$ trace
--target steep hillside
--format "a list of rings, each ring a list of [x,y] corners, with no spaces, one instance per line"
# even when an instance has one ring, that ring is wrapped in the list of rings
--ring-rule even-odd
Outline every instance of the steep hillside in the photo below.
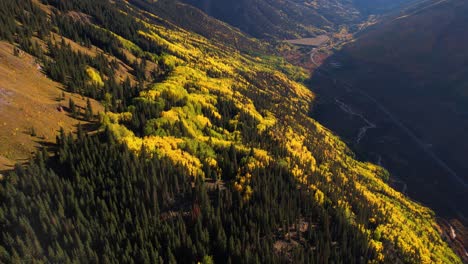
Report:
[[[468,148],[468,141],[465,135],[468,130],[468,85],[467,69],[468,53],[468,2],[459,0],[422,1],[406,9],[406,11],[368,29],[340,53],[330,58],[320,70],[327,72],[335,82],[316,76],[315,80],[324,101],[323,108],[317,109],[317,117],[329,127],[351,141],[367,159],[379,161],[395,175],[397,184],[412,197],[432,207],[443,217],[459,219],[467,226],[468,220],[468,208],[464,202],[468,199],[467,184],[468,166],[466,162],[466,152]],[[361,128],[368,126],[367,121],[373,124],[364,138],[357,145],[355,139]],[[336,100],[347,105],[366,119],[344,112]],[[338,62],[342,67],[332,67]],[[354,126],[355,130],[349,129]]]
[[[72,98],[78,107],[86,109],[86,101],[79,96],[67,93],[62,90],[60,84],[54,82],[47,78],[41,70],[41,66],[29,54],[18,51],[15,57],[15,46],[0,41],[0,161],[0,170],[11,169],[18,160],[28,160],[40,145],[54,143],[57,131],[62,127],[67,131],[73,131],[79,122],[86,124],[85,120],[77,120],[64,110],[68,105],[68,101]],[[92,106],[96,113],[103,110],[93,99]]]
[[[231,1],[187,0],[186,2],[198,7],[205,12],[236,27],[256,37],[267,38],[278,37],[284,39],[301,37],[315,35],[322,32],[326,29],[330,30],[339,23],[348,22],[355,22],[359,16],[359,12],[350,5],[343,4],[339,1],[329,1],[325,2],[317,1],[273,1],[253,0]]]
[[[450,167],[456,176],[454,180],[465,186],[467,180],[464,176],[468,170],[464,157],[468,144],[463,135],[468,128],[466,118],[468,111],[467,83],[468,39],[467,17],[468,5],[466,1],[451,0],[426,2],[386,22],[379,24],[365,32],[339,55],[329,60],[341,60],[346,67],[337,71],[337,79],[347,80],[367,92],[395,114],[425,144]]]
[[[354,7],[358,10],[364,15],[377,14],[382,14],[388,12],[393,11],[403,6],[407,6],[414,2],[416,2],[419,0],[353,0],[352,2]]]
[[[130,3],[149,12],[144,13],[148,16],[152,16],[151,14],[157,13],[160,17],[157,21],[158,22],[166,27],[171,27],[175,25],[201,35],[210,40],[221,42],[224,44],[246,52],[264,52],[268,49],[268,45],[246,36],[238,30],[227,24],[211,17],[204,13],[200,10],[190,5],[178,1],[164,0],[157,1],[137,0],[130,0]]]
[[[390,1],[386,0],[373,1],[365,0],[344,1],[342,0],[321,0],[307,1],[289,0],[285,1],[245,0],[238,1],[218,0],[214,1],[210,0],[183,0],[197,7],[209,14],[234,26],[251,35],[260,38],[274,38],[287,39],[304,37],[308,37],[336,30],[341,26],[351,26],[363,22],[369,15],[382,13],[391,10],[406,2],[411,2],[407,0]]]
[[[442,238],[432,211],[412,201],[387,185],[388,173],[381,167],[355,160],[351,152],[341,140],[308,116],[316,96],[300,82],[306,77],[304,72],[276,57],[263,55],[254,56],[218,39],[214,41],[169,22],[150,6],[136,6],[130,1],[44,0],[41,9],[49,13],[50,19],[33,2],[18,0],[3,6],[8,10],[2,14],[8,26],[0,29],[0,36],[36,57],[49,77],[63,84],[65,90],[100,100],[105,110],[100,116],[101,129],[92,134],[86,134],[80,125],[76,134],[58,133],[53,157],[41,150],[27,167],[18,166],[0,182],[0,261],[8,263],[35,260],[45,262],[127,262],[150,263],[168,262],[239,263],[326,263],[330,262],[363,263],[461,263]],[[80,114],[70,102],[70,115],[89,117],[89,109]]]

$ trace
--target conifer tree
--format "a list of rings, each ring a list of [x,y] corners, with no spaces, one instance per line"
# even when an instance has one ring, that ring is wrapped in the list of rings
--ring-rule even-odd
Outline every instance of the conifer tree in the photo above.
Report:
[[[93,112],[92,106],[90,101],[88,97],[87,102],[87,103],[85,111],[85,118],[87,121],[91,121],[92,120],[94,115]]]
[[[71,114],[74,118],[77,118],[78,114],[77,112],[77,108],[73,99],[71,97],[69,100],[69,110]]]

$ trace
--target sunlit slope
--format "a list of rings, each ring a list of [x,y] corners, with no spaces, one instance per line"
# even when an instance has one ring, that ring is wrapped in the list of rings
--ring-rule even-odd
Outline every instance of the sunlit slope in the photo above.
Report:
[[[152,22],[157,23],[164,26],[169,27],[176,25],[187,30],[201,35],[210,40],[223,43],[228,46],[236,48],[243,51],[252,52],[266,51],[268,45],[253,38],[247,36],[237,29],[226,23],[216,19],[203,12],[194,6],[177,1],[167,0],[152,1],[144,0],[130,0],[129,2],[133,5],[140,8],[145,9],[144,15],[155,18],[154,13],[158,14],[159,18]]]
[[[109,113],[102,117],[103,124],[108,126],[120,141],[125,143],[136,152],[143,151],[167,157],[177,166],[182,166],[194,177],[213,177],[205,171],[215,173],[223,169],[216,153],[232,147],[239,151],[252,152],[251,158],[242,162],[242,170],[233,173],[233,183],[246,200],[252,194],[249,186],[250,172],[256,167],[266,166],[271,161],[280,162],[294,174],[298,181],[307,183],[318,204],[325,207],[332,207],[346,215],[346,219],[371,240],[374,261],[394,262],[398,260],[423,263],[456,263],[460,261],[442,240],[431,211],[409,200],[404,196],[390,188],[384,181],[387,175],[384,170],[374,165],[355,161],[345,145],[335,136],[307,115],[315,96],[307,88],[292,79],[303,77],[302,71],[272,57],[251,57],[179,28],[170,29],[155,25],[147,16],[144,20],[147,28],[137,33],[165,47],[165,53],[159,58],[171,71],[163,81],[150,85],[149,89],[143,90],[136,100],[160,109],[160,114],[148,120],[142,130],[128,126],[129,120],[139,112]],[[279,145],[283,151],[276,151]]]
[[[59,111],[60,106],[66,107],[70,98],[76,101],[77,105],[82,107],[86,106],[86,101],[76,95],[62,92],[61,85],[46,78],[35,58],[24,52],[18,52],[17,56],[14,55],[14,46],[0,41],[0,170],[11,168],[18,161],[28,160],[32,152],[36,151],[41,144],[53,143],[58,130],[62,127],[68,131],[73,131],[80,121],[73,118],[65,111]],[[102,109],[97,103],[93,103],[94,108],[97,112]]]

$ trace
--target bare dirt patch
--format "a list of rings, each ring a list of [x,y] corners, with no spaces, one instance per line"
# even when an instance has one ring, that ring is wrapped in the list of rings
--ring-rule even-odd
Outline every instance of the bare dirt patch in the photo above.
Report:
[[[92,22],[92,17],[89,15],[79,12],[73,11],[71,11],[66,14],[76,22],[91,24]]]
[[[284,231],[282,227],[278,229],[277,238],[273,246],[275,251],[289,259],[291,259],[294,249],[301,245],[306,247],[310,247],[314,251],[315,247],[307,244],[306,240],[304,238],[305,233],[311,228],[315,228],[315,225],[308,222],[303,218],[299,219],[299,220],[297,225],[292,225],[285,230]]]
[[[449,244],[454,251],[461,257],[464,263],[468,263],[468,253],[467,249],[468,243],[468,228],[464,226],[462,222],[456,219],[447,220],[445,219],[439,218],[437,223],[441,226],[442,235]]]
[[[0,88],[0,112],[3,106],[11,104],[11,100],[10,99],[14,92],[1,87]]]
[[[308,46],[315,46],[317,47],[322,45],[330,40],[330,38],[326,35],[319,35],[319,36],[312,38],[305,38],[290,40],[286,40],[286,42],[291,43],[289,44]]]

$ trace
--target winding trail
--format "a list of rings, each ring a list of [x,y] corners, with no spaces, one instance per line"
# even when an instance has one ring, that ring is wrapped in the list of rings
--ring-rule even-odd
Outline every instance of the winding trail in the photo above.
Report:
[[[377,127],[374,123],[370,122],[367,118],[360,113],[354,111],[352,108],[336,98],[335,97],[335,101],[338,106],[345,112],[350,115],[359,117],[361,119],[366,123],[366,125],[360,128],[359,132],[356,139],[356,144],[359,144],[362,139],[366,134],[366,132],[370,129],[377,128]]]
[[[313,48],[310,52],[310,59],[311,61],[317,69],[320,67],[320,63],[319,65],[315,60],[314,57],[319,49],[317,48]]]

